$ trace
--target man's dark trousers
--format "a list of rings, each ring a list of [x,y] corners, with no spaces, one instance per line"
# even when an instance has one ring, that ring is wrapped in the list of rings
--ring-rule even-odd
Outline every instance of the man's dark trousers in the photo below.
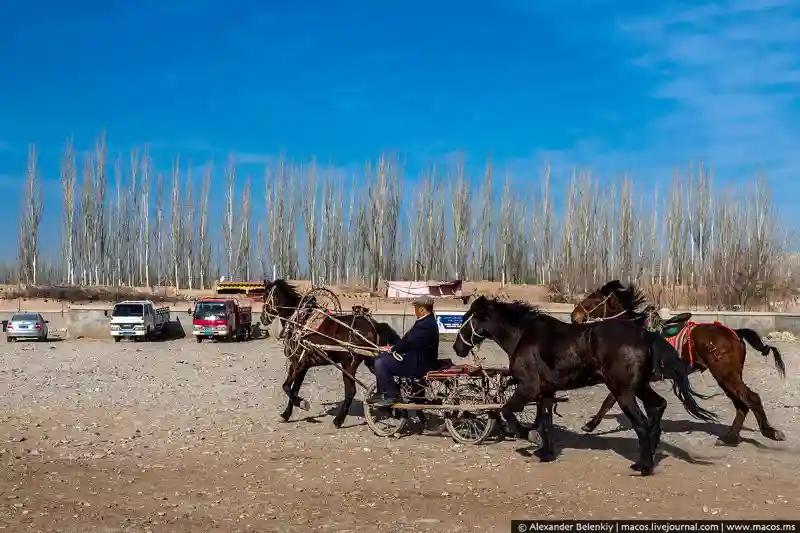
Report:
[[[400,395],[399,388],[394,376],[413,376],[417,373],[416,364],[412,361],[398,361],[390,352],[383,352],[376,358],[374,367],[377,383],[377,390],[382,393],[388,398],[400,399]]]
[[[391,348],[396,352],[402,355],[402,361],[397,361],[391,353],[382,354],[375,360],[375,372],[378,392],[389,398],[399,398],[399,389],[392,376],[414,377],[419,376],[424,376],[427,371],[432,370],[438,366],[438,347],[439,335],[437,322],[434,315],[430,314],[417,320],[410,330]]]

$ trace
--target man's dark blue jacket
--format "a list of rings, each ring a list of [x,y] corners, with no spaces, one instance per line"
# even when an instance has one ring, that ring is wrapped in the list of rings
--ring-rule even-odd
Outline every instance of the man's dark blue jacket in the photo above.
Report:
[[[403,355],[403,366],[410,372],[422,374],[428,371],[439,369],[438,354],[439,334],[437,321],[432,313],[422,318],[417,320],[410,330],[392,347],[393,351]]]

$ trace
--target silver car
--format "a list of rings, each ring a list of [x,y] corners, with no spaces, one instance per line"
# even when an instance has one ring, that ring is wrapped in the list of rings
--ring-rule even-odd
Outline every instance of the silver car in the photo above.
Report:
[[[6,331],[7,339],[10,343],[19,339],[29,339],[46,340],[48,335],[48,321],[43,318],[41,314],[37,313],[27,313],[23,312],[14,314],[8,322]]]

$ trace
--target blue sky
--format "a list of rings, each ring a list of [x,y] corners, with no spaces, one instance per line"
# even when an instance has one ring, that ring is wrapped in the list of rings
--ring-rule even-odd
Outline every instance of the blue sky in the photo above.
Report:
[[[71,134],[79,148],[89,148],[100,131],[106,130],[112,153],[148,144],[163,167],[178,153],[200,165],[211,156],[220,161],[231,151],[259,177],[258,167],[282,151],[295,159],[319,158],[347,170],[387,149],[403,153],[412,168],[462,152],[480,165],[486,157],[509,169],[517,181],[539,176],[545,159],[553,163],[556,181],[567,179],[572,165],[586,165],[605,177],[628,172],[637,183],[669,182],[673,167],[701,159],[714,166],[717,181],[735,185],[759,169],[767,173],[781,209],[790,211],[800,190],[794,176],[800,160],[800,4],[786,0],[732,0],[716,2],[536,1],[529,0],[404,2],[324,1],[163,0],[62,2],[31,0],[0,5],[0,189],[10,199],[24,170],[27,143],[38,143],[45,180],[56,180],[59,152]],[[57,223],[58,189],[51,186],[46,198],[50,224]],[[3,209],[0,222],[16,226],[14,209]]]

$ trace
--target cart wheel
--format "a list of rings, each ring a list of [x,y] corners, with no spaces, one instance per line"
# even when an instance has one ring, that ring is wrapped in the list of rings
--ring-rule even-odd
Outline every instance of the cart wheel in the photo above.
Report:
[[[450,434],[455,441],[462,444],[476,445],[482,443],[494,430],[496,426],[496,420],[489,411],[474,412],[462,411],[451,411],[445,419],[445,424]],[[455,388],[447,402],[451,404],[470,404],[474,405],[486,403],[485,395],[481,387],[474,383],[464,383]]]
[[[378,408],[369,404],[364,401],[364,413],[367,424],[377,436],[386,437],[396,435],[403,431],[408,423],[408,411],[403,409],[398,409]],[[369,391],[368,396],[376,393],[376,384]]]
[[[342,310],[340,301],[336,294],[324,287],[314,287],[307,293],[303,297],[297,306],[298,310],[304,308],[313,298],[316,308],[336,314],[341,314]]]
[[[196,341],[197,343],[201,343],[203,339],[202,336],[197,335],[196,337]]]
[[[117,336],[114,336],[116,337],[112,337],[114,338],[114,342],[119,342],[121,341],[121,337]]]

